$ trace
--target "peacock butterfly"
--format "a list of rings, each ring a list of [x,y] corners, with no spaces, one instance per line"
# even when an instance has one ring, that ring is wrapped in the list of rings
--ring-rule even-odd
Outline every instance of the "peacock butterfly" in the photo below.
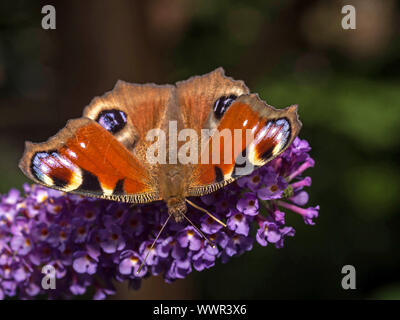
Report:
[[[257,94],[251,94],[244,83],[225,76],[221,67],[208,74],[193,77],[174,85],[134,84],[118,81],[113,90],[93,100],[84,110],[83,117],[69,121],[65,127],[43,144],[26,142],[26,148],[19,165],[24,174],[36,182],[55,189],[78,194],[131,203],[145,203],[162,200],[167,203],[169,216],[180,222],[185,216],[186,208],[187,197],[205,195],[223,187],[241,176],[240,169],[247,168],[246,174],[267,163],[282,153],[291,143],[301,128],[296,105],[278,110],[260,100]],[[190,129],[191,136],[198,145],[194,149],[197,161],[186,162],[172,161],[169,156],[164,163],[149,161],[147,150],[162,143],[160,138],[149,141],[148,133],[155,128],[166,133],[165,138],[166,153],[176,159],[181,147],[185,146],[185,141],[171,136],[171,122],[175,122],[175,129],[179,131]],[[231,141],[218,133],[223,132],[231,133]],[[249,132],[253,135],[249,140],[243,137]],[[208,129],[211,134],[204,136],[203,129]],[[214,161],[214,155],[219,152],[219,161]]]

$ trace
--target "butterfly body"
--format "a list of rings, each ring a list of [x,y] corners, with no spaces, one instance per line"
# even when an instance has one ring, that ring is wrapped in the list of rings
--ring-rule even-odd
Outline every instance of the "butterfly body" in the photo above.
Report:
[[[225,76],[223,69],[219,68],[213,72],[171,85],[158,86],[153,84],[139,85],[119,81],[113,90],[100,97],[95,98],[85,109],[82,118],[72,120],[54,136],[44,143],[26,143],[25,152],[20,162],[20,168],[27,176],[36,182],[59,190],[107,199],[135,203],[144,203],[161,200],[166,202],[169,214],[181,222],[187,209],[185,199],[194,196],[199,196],[213,192],[234,181],[241,176],[249,174],[282,153],[290,144],[299,132],[301,124],[297,116],[297,107],[293,106],[283,109],[275,109],[259,99],[256,94],[250,94],[244,83]]]

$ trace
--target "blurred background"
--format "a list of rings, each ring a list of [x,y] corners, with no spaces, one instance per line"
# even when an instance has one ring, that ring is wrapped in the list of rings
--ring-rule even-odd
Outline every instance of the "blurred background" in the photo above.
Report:
[[[27,180],[17,167],[26,140],[43,141],[63,127],[68,119],[80,117],[83,109],[93,98],[111,89],[118,79],[138,83],[170,83],[223,66],[229,76],[244,80],[250,89],[271,105],[282,107],[297,103],[303,126],[300,137],[308,140],[313,148],[311,153],[317,165],[307,173],[314,179],[310,191],[310,205],[321,205],[321,211],[315,227],[305,225],[300,217],[294,214],[288,215],[288,223],[297,229],[296,237],[287,240],[284,248],[279,250],[271,246],[264,248],[256,244],[251,252],[203,272],[194,272],[187,278],[168,285],[158,277],[144,281],[140,291],[128,291],[125,284],[119,285],[117,298],[140,299],[144,298],[271,299],[285,298],[294,299],[322,298],[337,299],[381,298],[400,299],[400,174],[398,169],[400,133],[400,2],[393,0],[290,0],[270,1],[186,0],[50,1],[6,0],[0,2],[0,194],[12,187],[19,187]],[[357,290],[342,290],[342,265],[354,265],[357,272]],[[42,30],[41,7],[50,3],[56,7],[56,30]],[[356,7],[356,30],[343,30],[341,9],[346,3]]]

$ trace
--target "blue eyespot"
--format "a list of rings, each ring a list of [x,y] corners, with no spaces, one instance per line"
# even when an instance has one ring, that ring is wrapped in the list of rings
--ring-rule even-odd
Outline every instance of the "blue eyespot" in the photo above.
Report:
[[[237,96],[232,94],[233,95],[226,96],[222,96],[217,100],[216,101],[213,108],[214,114],[217,119],[221,119],[224,114],[230,106],[237,98]]]
[[[104,110],[100,112],[96,120],[100,125],[108,131],[114,134],[118,132],[124,128],[127,122],[127,117],[125,113],[123,111],[115,109],[112,109],[108,110]]]

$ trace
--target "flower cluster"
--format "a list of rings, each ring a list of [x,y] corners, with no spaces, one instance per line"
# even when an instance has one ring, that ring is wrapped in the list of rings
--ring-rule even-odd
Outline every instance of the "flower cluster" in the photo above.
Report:
[[[289,210],[301,214],[306,224],[314,224],[313,219],[317,217],[319,206],[304,208],[308,200],[308,193],[302,189],[311,185],[311,178],[303,176],[303,172],[315,163],[308,153],[310,149],[307,141],[296,138],[290,147],[279,157],[250,175],[212,194],[191,200],[228,224],[226,228],[204,213],[190,206],[187,215],[216,246],[210,245],[189,223],[176,223],[171,218],[152,249],[151,245],[168,216],[166,205],[162,202],[133,206],[126,204],[67,194],[35,185],[24,185],[25,197],[14,189],[0,199],[0,299],[16,296],[27,299],[46,293],[51,299],[84,294],[90,289],[96,299],[102,299],[115,292],[112,280],[123,281],[127,280],[133,288],[140,288],[141,278],[161,274],[167,282],[184,278],[195,269],[199,271],[213,267],[218,259],[224,262],[251,249],[255,240],[264,247],[269,243],[281,248],[286,237],[294,235],[295,229],[285,225],[285,211]],[[55,276],[56,290],[47,290],[43,279],[49,266]],[[143,268],[138,269],[147,255]]]

